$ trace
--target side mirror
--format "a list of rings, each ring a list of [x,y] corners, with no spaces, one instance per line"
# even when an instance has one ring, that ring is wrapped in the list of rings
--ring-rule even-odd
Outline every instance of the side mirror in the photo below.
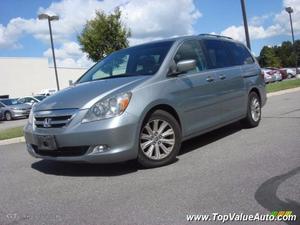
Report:
[[[31,100],[30,103],[32,103],[32,104],[36,102],[33,100]]]
[[[196,60],[192,59],[188,60],[185,60],[179,61],[176,65],[174,60],[172,63],[170,69],[169,76],[176,76],[183,73],[187,72],[196,68]]]
[[[183,60],[178,62],[177,65],[177,69],[178,73],[184,73],[190,71],[188,70],[192,70],[196,68],[196,60],[192,59],[190,60]]]

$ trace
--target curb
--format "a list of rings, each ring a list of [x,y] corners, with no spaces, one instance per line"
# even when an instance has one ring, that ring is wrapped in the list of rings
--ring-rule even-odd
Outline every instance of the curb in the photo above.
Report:
[[[271,93],[268,93],[267,96],[268,97],[276,96],[285,94],[290,93],[291,93],[295,92],[300,91],[300,87],[295,87],[297,88],[293,88],[279,91]]]
[[[3,140],[0,141],[0,146],[3,145],[7,145],[12,144],[25,142],[25,138],[23,137],[16,137],[18,138],[14,138]]]

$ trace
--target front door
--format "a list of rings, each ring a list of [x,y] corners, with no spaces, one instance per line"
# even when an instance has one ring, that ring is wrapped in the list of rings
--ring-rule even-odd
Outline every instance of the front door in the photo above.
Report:
[[[178,100],[177,105],[184,116],[182,116],[183,131],[186,136],[194,134],[215,126],[220,122],[220,117],[221,109],[219,97],[220,91],[219,82],[214,71],[208,71],[206,60],[199,41],[197,40],[186,40],[179,48],[174,58],[175,64],[182,60],[195,59],[197,64],[196,69],[195,69],[171,79],[175,79],[171,83],[176,86],[176,90],[173,94],[176,100]]]

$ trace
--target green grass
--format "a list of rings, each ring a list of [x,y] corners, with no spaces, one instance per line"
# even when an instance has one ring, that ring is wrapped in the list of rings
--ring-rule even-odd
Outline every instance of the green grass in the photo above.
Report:
[[[287,80],[279,82],[268,84],[266,87],[267,93],[274,92],[287,89],[298,87],[300,87],[300,79],[294,79],[292,80]]]
[[[10,129],[1,130],[0,133],[0,140],[10,139],[11,138],[22,137],[23,135],[23,125],[22,127],[8,128]]]

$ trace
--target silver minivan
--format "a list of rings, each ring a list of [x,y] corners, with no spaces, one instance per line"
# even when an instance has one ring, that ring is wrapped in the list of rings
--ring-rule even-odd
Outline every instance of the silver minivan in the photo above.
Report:
[[[174,161],[180,149],[182,141],[240,120],[246,127],[255,127],[259,124],[261,117],[261,108],[266,102],[265,84],[262,72],[256,60],[244,45],[227,37],[212,35],[193,36],[181,37],[148,43],[116,51],[96,64],[81,77],[77,81],[74,85],[59,92],[34,105],[30,114],[28,123],[24,129],[28,153],[35,157],[52,160],[75,162],[106,163],[117,162],[135,159],[145,167],[153,167],[165,165]]]

